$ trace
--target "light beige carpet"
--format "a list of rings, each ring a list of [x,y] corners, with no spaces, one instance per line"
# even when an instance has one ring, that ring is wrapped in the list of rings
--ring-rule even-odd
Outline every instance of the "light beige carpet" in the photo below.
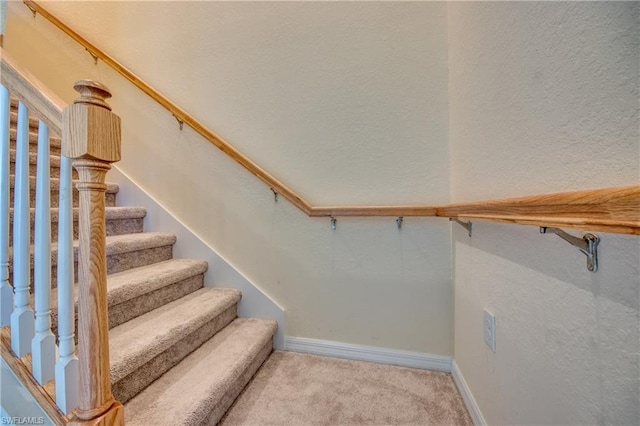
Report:
[[[224,426],[241,425],[285,425],[289,426],[324,425],[473,425],[450,374],[430,371],[287,352],[275,351],[252,380],[220,423]]]

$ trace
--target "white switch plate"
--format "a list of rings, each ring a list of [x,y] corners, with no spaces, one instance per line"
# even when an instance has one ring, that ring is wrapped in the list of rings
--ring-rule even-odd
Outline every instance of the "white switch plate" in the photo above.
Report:
[[[495,353],[496,348],[495,343],[495,316],[490,312],[486,309],[484,309],[484,319],[483,324],[484,340],[488,347]]]

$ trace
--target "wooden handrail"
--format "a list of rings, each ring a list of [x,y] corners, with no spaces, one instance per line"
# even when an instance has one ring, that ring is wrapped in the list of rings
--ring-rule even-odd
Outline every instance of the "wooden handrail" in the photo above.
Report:
[[[0,48],[0,81],[10,92],[18,96],[23,103],[28,107],[31,112],[46,124],[53,133],[61,136],[62,111],[66,105],[64,101],[44,85],[34,76],[15,61],[4,49]]]
[[[200,122],[145,82],[138,76],[73,30],[33,0],[22,0],[33,12],[40,14],[84,47],[94,57],[100,59],[169,111],[179,120],[189,126],[204,138],[260,179],[310,217],[363,216],[411,216],[466,217],[481,220],[532,225],[561,226],[572,228],[597,230],[610,232],[640,235],[640,220],[637,214],[640,203],[640,185],[629,187],[603,189],[480,202],[446,205],[352,206],[313,206]]]
[[[308,215],[311,217],[326,217],[349,216],[389,216],[393,217],[426,216],[436,216],[437,206],[420,205],[410,206],[411,205],[404,206],[400,205],[398,206],[346,206],[324,207],[311,207]]]
[[[448,217],[462,217],[470,219],[541,226],[562,227],[626,234],[640,235],[640,185],[558,193],[471,203],[453,204],[437,208],[437,216]]]
[[[190,127],[199,134],[269,186],[277,193],[285,198],[310,217],[327,216],[435,216],[435,206],[358,206],[314,207],[291,189],[262,168],[204,125],[199,121],[148,84],[130,70],[80,35],[56,17],[35,1],[31,0],[23,0],[24,4],[34,12],[40,14],[81,45],[94,57],[101,60],[165,108],[179,120]]]
[[[293,191],[235,148],[196,119],[144,81],[123,65],[91,43],[34,1],[30,0],[23,0],[24,4],[33,11],[39,13],[85,48],[92,56],[101,60],[149,96],[175,116],[177,120],[186,124],[208,141],[218,148],[268,185],[275,191],[287,199],[305,213],[309,215],[311,206]]]

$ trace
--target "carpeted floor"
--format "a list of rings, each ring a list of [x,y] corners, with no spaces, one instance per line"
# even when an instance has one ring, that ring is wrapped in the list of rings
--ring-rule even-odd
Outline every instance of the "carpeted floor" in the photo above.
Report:
[[[224,426],[241,425],[285,425],[289,426],[324,425],[473,425],[450,374],[416,369],[339,359],[289,352],[275,351],[252,380],[219,424]]]

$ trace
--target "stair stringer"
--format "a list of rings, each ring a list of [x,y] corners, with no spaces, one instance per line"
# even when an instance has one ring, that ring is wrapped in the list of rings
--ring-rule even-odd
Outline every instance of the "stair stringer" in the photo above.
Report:
[[[157,201],[132,179],[117,167],[113,165],[107,176],[107,181],[119,184],[119,189],[116,200],[118,206],[144,206],[147,210],[147,214],[144,220],[144,228],[146,232],[161,231],[176,234],[177,240],[173,248],[174,258],[191,258],[204,260],[208,262],[209,266],[204,279],[205,287],[217,287],[234,288],[242,291],[242,297],[238,305],[238,317],[267,318],[276,320],[278,324],[277,332],[274,337],[274,348],[278,350],[285,350],[285,310],[280,306],[240,272],[213,248],[202,240],[196,233],[174,216],[168,208]]]

